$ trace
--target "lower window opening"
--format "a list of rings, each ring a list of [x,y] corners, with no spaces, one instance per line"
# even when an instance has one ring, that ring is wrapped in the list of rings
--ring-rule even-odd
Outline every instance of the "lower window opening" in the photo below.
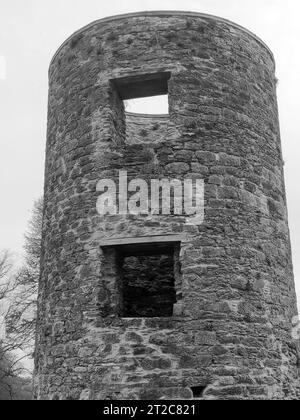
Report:
[[[169,253],[155,255],[151,254],[145,255],[125,255],[120,258],[121,268],[121,289],[122,293],[121,312],[121,316],[130,318],[139,317],[171,317],[173,314],[173,306],[176,301],[174,266],[174,252],[167,252]]]

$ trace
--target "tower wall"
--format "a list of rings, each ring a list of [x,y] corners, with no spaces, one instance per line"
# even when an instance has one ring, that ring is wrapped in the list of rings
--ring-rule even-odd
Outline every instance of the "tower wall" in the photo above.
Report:
[[[292,398],[297,396],[297,351],[291,335],[292,318],[297,314],[289,235],[276,95],[275,65],[271,52],[259,39],[245,29],[222,19],[193,13],[173,12],[151,12],[114,17],[97,21],[77,32],[65,42],[52,60],[49,75],[49,105],[45,179],[45,200],[38,324],[35,364],[36,370],[35,385],[37,399],[134,399],[193,398],[193,387],[202,387],[200,398],[243,399]],[[173,252],[176,300],[172,316],[144,317],[120,317],[120,282],[115,248],[101,246],[111,239],[181,237]],[[126,170],[129,178],[150,178],[205,179],[205,216],[203,224],[192,225],[188,216],[168,215],[99,215],[96,209],[98,180],[105,178],[117,179],[120,170]],[[122,99],[135,95],[135,86],[155,92],[167,86],[169,98],[169,116],[126,116]]]

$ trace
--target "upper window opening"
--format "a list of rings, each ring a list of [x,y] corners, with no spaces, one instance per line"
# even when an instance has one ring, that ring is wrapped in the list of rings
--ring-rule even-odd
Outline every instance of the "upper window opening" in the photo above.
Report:
[[[158,73],[148,74],[119,78],[114,80],[113,82],[117,90],[120,97],[124,102],[126,111],[134,113],[149,114],[168,114],[168,81],[171,75],[170,72],[160,72]]]

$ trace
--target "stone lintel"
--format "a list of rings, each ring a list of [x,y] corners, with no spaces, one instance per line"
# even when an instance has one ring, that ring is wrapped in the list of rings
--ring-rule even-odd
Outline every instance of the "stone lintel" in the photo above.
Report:
[[[100,241],[100,247],[124,246],[125,245],[148,244],[148,245],[153,244],[165,244],[178,243],[183,241],[184,237],[183,235],[155,235],[151,236],[152,235],[148,236],[134,237],[112,238],[107,238]]]

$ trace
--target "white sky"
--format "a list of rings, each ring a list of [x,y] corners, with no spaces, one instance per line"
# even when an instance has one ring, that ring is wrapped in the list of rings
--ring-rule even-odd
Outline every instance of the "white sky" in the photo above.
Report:
[[[23,236],[34,200],[42,195],[47,111],[47,75],[49,62],[58,47],[71,33],[94,20],[116,14],[146,10],[186,10],[214,14],[232,20],[251,30],[265,41],[274,53],[277,64],[278,90],[279,105],[289,211],[289,218],[292,240],[295,277],[299,296],[300,290],[300,220],[297,216],[300,212],[300,201],[298,191],[300,168],[297,160],[300,150],[298,127],[300,115],[299,80],[300,56],[299,52],[300,30],[299,20],[300,10],[300,2],[296,0],[141,0],[112,0],[106,1],[92,0],[0,0],[0,249],[7,248],[18,254],[22,254]],[[161,111],[155,106],[155,112]]]

